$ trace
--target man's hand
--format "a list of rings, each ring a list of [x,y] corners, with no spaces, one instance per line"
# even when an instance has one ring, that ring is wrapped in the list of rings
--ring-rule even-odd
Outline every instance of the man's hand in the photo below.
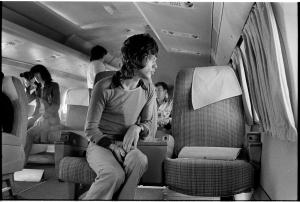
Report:
[[[126,153],[124,152],[126,151],[122,150],[124,149],[114,144],[110,144],[109,148],[113,153],[119,162],[123,163],[123,159],[124,159]]]
[[[133,145],[134,150],[135,148],[136,150],[138,139],[139,139],[139,135],[141,131],[141,127],[140,127],[136,125],[132,125],[127,131],[124,137],[123,142],[123,148],[127,154],[131,149]]]
[[[32,82],[24,78],[23,81],[24,84],[26,88],[30,87],[32,84]]]

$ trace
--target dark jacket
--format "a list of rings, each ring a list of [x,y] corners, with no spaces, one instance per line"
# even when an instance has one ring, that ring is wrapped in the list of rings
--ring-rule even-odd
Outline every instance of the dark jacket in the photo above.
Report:
[[[50,116],[51,117],[60,117],[58,116],[58,112],[60,105],[60,94],[59,87],[58,83],[54,82],[50,81],[52,82],[45,83],[43,90],[39,85],[34,92],[30,93],[30,87],[26,88],[26,94],[28,98],[28,103],[36,99],[36,104],[35,109],[33,115],[34,116],[39,114],[39,110],[41,106],[41,101],[44,105],[45,109],[45,113],[43,114],[46,118]]]

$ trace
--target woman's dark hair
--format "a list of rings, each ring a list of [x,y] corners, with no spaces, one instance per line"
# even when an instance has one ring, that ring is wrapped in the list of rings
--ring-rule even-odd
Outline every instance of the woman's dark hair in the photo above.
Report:
[[[141,69],[143,69],[145,65],[144,63],[146,58],[151,55],[155,55],[156,56],[158,52],[158,47],[156,41],[148,34],[138,34],[132,36],[125,40],[121,49],[122,55],[123,64],[121,69],[116,75],[113,81],[120,82],[125,79],[129,79],[133,78],[134,74],[134,70]]]
[[[107,51],[104,47],[98,45],[94,46],[91,50],[90,55],[91,55],[90,60],[91,61],[102,59],[107,53]]]
[[[51,74],[50,73],[45,66],[39,64],[34,66],[30,69],[30,71],[32,74],[39,73],[40,73],[41,77],[45,82],[46,83],[51,82],[52,80]]]
[[[168,91],[169,90],[168,85],[164,82],[158,82],[154,85],[157,86],[155,87],[162,86],[163,89]]]

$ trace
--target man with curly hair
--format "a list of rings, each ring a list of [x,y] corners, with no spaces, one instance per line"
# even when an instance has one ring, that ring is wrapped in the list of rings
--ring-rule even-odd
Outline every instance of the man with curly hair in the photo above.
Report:
[[[98,82],[93,89],[85,126],[85,134],[89,141],[86,157],[90,167],[94,170],[97,175],[94,182],[86,194],[83,199],[88,200],[109,200],[113,199],[124,200],[133,200],[135,195],[135,190],[140,179],[147,168],[148,162],[146,155],[141,152],[137,147],[138,140],[146,137],[149,133],[155,102],[155,90],[153,84],[150,82],[152,73],[157,69],[156,58],[157,60],[158,47],[154,39],[148,34],[139,34],[130,37],[125,41],[121,49],[123,62],[122,68],[112,76],[106,78]]]

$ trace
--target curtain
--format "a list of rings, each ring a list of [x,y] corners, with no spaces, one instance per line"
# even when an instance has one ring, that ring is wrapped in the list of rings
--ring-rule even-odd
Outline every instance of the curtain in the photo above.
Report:
[[[237,75],[243,92],[242,97],[242,98],[245,114],[246,123],[250,126],[257,125],[259,125],[259,119],[255,109],[254,108],[249,94],[248,83],[245,73],[244,62],[240,48],[241,47],[236,47],[233,52],[233,54],[231,58],[232,60],[232,64],[233,68],[237,71]]]
[[[258,118],[261,121],[263,129],[265,133],[284,140],[297,141],[297,131],[295,126],[295,122],[292,110],[289,92],[286,77],[285,69],[282,52],[277,26],[270,2],[264,3],[258,2],[251,12],[244,28],[242,36],[243,38],[244,46],[241,50],[243,61],[243,65],[245,69],[245,74],[247,78],[247,82],[252,103],[257,112]],[[238,55],[239,53],[238,48],[233,55]]]

